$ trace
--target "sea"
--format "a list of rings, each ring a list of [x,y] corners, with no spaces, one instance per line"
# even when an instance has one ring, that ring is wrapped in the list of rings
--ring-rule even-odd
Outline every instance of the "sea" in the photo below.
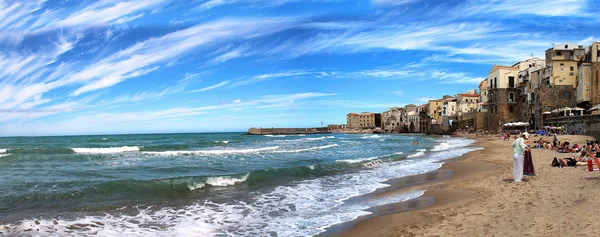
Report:
[[[323,232],[330,226],[351,221],[369,214],[368,208],[419,198],[425,190],[407,192],[376,198],[357,198],[389,186],[386,181],[439,169],[445,161],[479,148],[471,146],[475,140],[444,136],[376,134],[247,135],[243,133],[199,133],[195,134],[158,134],[42,137],[0,137],[0,236],[312,236]],[[418,140],[418,145],[413,144],[413,140]]]

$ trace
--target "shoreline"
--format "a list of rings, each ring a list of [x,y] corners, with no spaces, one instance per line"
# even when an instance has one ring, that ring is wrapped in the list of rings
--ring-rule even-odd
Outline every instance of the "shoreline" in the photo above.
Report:
[[[475,161],[471,158],[480,154],[485,149],[478,139],[474,139],[471,137],[465,137],[475,140],[475,142],[468,147],[481,147],[482,149],[472,151],[457,157],[442,161],[443,163],[439,169],[420,174],[402,177],[386,181],[390,186],[376,190],[372,193],[366,194],[357,198],[362,198],[377,197],[381,195],[392,195],[396,193],[405,193],[411,191],[424,190],[424,193],[420,197],[396,203],[373,207],[366,210],[372,213],[368,215],[360,217],[352,221],[338,224],[330,227],[324,232],[315,236],[319,237],[340,236],[385,236],[372,229],[379,229],[381,223],[401,222],[408,224],[417,221],[425,221],[410,215],[413,211],[434,209],[457,203],[464,202],[477,197],[478,195],[468,190],[448,189],[443,187],[444,183],[460,179],[487,172],[491,169],[481,162]],[[477,165],[481,169],[471,170],[467,169],[473,165]]]
[[[587,173],[586,167],[580,166],[576,167],[556,168],[549,165],[554,157],[567,157],[574,154],[562,154],[555,151],[536,149],[532,152],[536,173],[535,177],[526,177],[523,183],[512,183],[512,160],[509,156],[512,151],[510,146],[512,142],[461,135],[478,141],[473,145],[484,148],[470,152],[459,157],[445,162],[440,169],[449,169],[454,172],[451,178],[423,184],[418,188],[427,190],[420,198],[433,200],[433,204],[410,209],[398,209],[385,211],[373,209],[371,215],[353,223],[344,230],[330,231],[320,236],[499,236],[569,236],[582,235],[593,236],[595,232],[596,214],[600,209],[597,198],[600,193],[600,172]],[[563,136],[562,139],[581,144],[594,138],[587,136]],[[411,200],[395,204],[406,203]]]

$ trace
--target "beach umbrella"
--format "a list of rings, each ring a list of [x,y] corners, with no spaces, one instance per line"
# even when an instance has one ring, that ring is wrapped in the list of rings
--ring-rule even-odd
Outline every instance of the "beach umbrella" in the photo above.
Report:
[[[543,112],[542,114],[551,114],[551,112],[549,111],[545,111],[547,112]]]
[[[547,129],[552,127],[550,126],[544,126],[544,128],[546,128]]]
[[[574,108],[573,109],[573,110],[580,111],[586,110],[584,108],[576,107]]]

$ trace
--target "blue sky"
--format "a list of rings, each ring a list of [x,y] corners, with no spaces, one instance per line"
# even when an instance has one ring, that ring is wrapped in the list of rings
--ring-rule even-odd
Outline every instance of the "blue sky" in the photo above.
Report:
[[[323,0],[192,0],[188,1],[142,0],[132,1],[0,0],[0,136],[181,132],[244,131],[249,127],[307,127],[344,123],[347,112],[384,111],[389,107],[424,103],[429,99],[463,92],[476,87],[494,64],[511,64],[528,58],[530,53],[543,58],[543,52],[553,44],[571,42],[587,45],[600,39],[600,5],[598,1],[563,0],[527,1]]]

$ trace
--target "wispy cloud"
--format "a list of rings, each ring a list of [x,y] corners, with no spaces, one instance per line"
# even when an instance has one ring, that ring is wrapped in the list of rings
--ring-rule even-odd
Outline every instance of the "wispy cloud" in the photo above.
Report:
[[[404,91],[394,91],[393,93],[396,95],[401,97],[404,96]]]
[[[446,8],[447,11],[451,11],[454,15],[462,17],[485,14],[501,14],[500,17],[514,15],[529,15],[552,16],[579,16],[584,17],[589,15],[585,12],[587,1],[583,0],[532,0],[528,1],[510,0],[504,0],[500,1],[496,0],[494,1],[468,1],[454,9],[450,8]]]
[[[224,81],[217,84],[210,86],[199,89],[194,90],[190,91],[189,92],[189,93],[200,92],[211,90],[222,87],[228,84],[230,82],[228,81]]]

